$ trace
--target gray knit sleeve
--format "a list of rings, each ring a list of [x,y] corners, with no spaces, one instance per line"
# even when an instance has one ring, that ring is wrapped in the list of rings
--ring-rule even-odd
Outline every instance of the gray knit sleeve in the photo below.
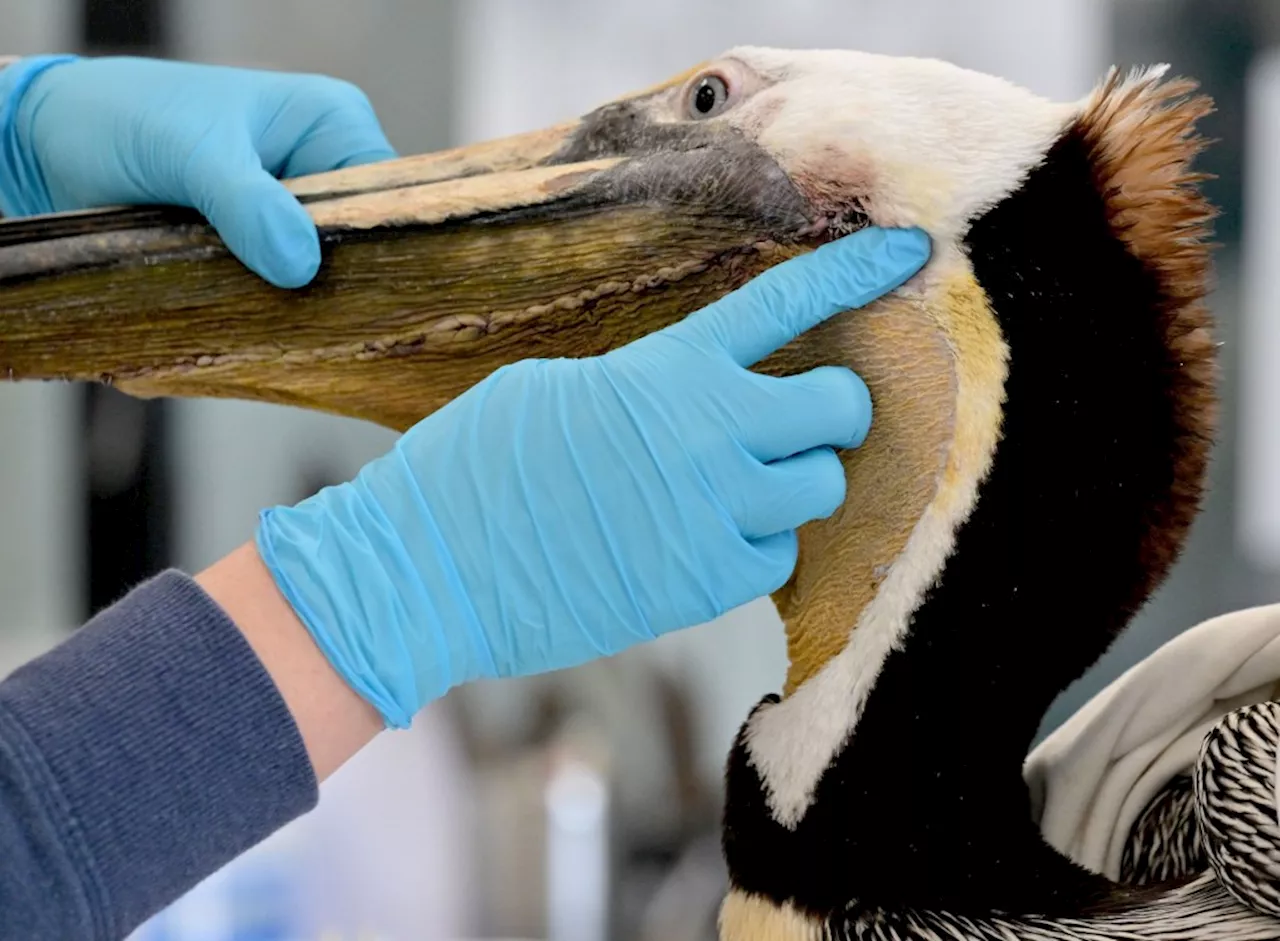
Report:
[[[0,938],[49,939],[119,939],[245,850],[315,806],[319,788],[298,730],[273,682],[237,628],[192,579],[172,571],[154,579],[93,619],[62,645],[0,682]]]

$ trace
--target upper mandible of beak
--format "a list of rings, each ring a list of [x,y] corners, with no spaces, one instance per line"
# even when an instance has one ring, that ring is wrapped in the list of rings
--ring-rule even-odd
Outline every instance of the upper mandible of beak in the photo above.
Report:
[[[314,284],[293,293],[271,287],[241,267],[207,225],[192,212],[165,208],[114,209],[0,222],[0,374],[11,379],[64,379],[111,382],[130,394],[230,397],[282,402],[407,428],[502,365],[528,358],[599,354],[670,323],[806,246],[784,237],[774,219],[745,212],[729,198],[721,207],[696,198],[698,183],[671,172],[690,152],[616,153],[582,159],[592,129],[574,121],[512,138],[303,178],[288,183],[318,224],[325,258]],[[684,187],[666,193],[651,182],[658,176]],[[775,185],[787,184],[774,168]]]

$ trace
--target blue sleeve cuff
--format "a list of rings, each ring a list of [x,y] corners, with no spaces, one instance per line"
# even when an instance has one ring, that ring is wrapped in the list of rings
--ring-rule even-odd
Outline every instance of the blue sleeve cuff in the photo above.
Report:
[[[270,677],[236,626],[192,579],[172,571],[157,577],[93,619],[67,642],[0,683],[0,857],[9,859],[0,868],[0,937],[120,938],[218,869],[315,805],[319,786],[294,720]]]

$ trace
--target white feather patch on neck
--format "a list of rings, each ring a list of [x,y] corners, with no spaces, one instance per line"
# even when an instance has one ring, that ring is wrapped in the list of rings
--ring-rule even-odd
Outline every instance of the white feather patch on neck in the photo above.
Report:
[[[926,303],[968,297],[966,310],[946,312],[938,319],[956,358],[956,429],[936,492],[874,598],[861,613],[845,648],[788,698],[754,713],[745,734],[749,759],[761,777],[774,819],[793,829],[807,812],[822,774],[850,740],[889,652],[900,643],[925,592],[935,583],[954,547],[956,532],[976,503],[979,484],[989,471],[999,437],[1008,352],[969,263],[956,246],[937,253],[923,281]]]

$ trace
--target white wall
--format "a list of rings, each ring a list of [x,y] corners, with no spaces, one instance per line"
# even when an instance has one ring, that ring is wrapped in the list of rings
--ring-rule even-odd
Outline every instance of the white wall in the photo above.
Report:
[[[1274,367],[1280,356],[1280,281],[1274,276],[1275,259],[1280,258],[1280,169],[1277,165],[1277,149],[1280,145],[1280,49],[1256,63],[1250,77],[1247,102],[1246,201],[1242,262],[1243,297],[1240,352],[1241,357],[1238,476],[1237,535],[1242,554],[1257,568],[1271,572],[1280,571],[1280,425],[1274,404],[1280,401],[1280,371]]]
[[[451,106],[448,89],[453,70],[454,0],[169,0],[174,4],[173,29],[176,57],[229,64],[317,72],[353,81],[373,99],[396,148],[408,153],[440,146],[439,136],[448,125]]]
[[[0,0],[0,50],[4,55],[64,52],[71,47],[72,13],[76,9],[69,0]]]
[[[679,72],[734,45],[852,48],[880,53],[942,57],[968,67],[994,72],[1051,97],[1072,98],[1087,91],[1103,65],[1106,4],[1103,0],[801,0],[740,0],[732,4],[700,0],[653,0],[607,4],[592,0],[470,0],[464,3],[457,98],[458,134],[462,140],[475,140],[550,123]]]

